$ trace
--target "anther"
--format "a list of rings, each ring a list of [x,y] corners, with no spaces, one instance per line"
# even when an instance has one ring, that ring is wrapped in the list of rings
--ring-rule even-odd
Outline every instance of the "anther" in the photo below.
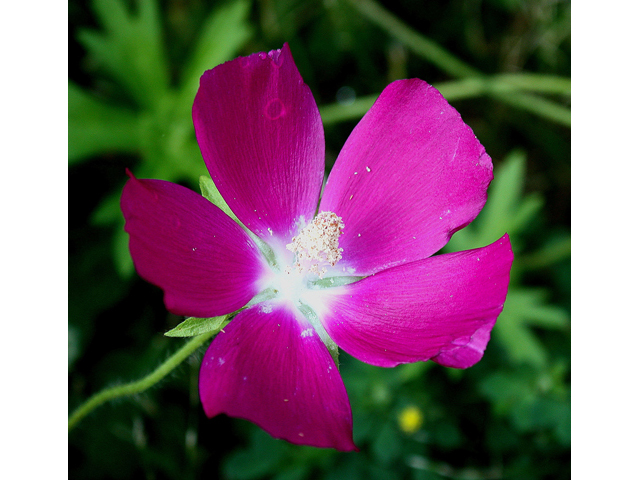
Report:
[[[293,266],[299,273],[313,273],[322,278],[327,271],[326,265],[334,266],[342,257],[343,249],[338,246],[339,236],[343,234],[344,224],[341,218],[332,212],[320,212],[311,223],[292,239],[292,242],[285,247],[296,254],[296,261]]]

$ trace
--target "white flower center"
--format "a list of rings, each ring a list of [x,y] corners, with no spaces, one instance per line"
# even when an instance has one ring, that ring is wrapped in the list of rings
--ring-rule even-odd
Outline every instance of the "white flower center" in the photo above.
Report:
[[[332,212],[320,212],[312,222],[293,238],[291,243],[285,247],[296,254],[296,260],[292,267],[287,267],[286,273],[292,273],[292,268],[300,274],[316,274],[321,280],[327,271],[327,266],[334,266],[342,257],[343,248],[339,248],[339,237],[343,234],[344,224],[341,218]]]
[[[307,318],[300,324],[303,328],[300,337],[305,338],[317,335],[327,347],[337,366],[338,362],[338,347],[328,335],[319,318],[318,314],[324,311],[323,292],[329,288],[339,287],[358,280],[363,277],[344,276],[336,271],[330,278],[322,279],[326,273],[342,259],[343,248],[339,248],[339,237],[343,234],[344,224],[341,218],[332,212],[321,212],[284,247],[276,237],[270,246],[256,237],[256,241],[263,253],[268,264],[272,267],[261,280],[261,292],[249,304],[263,303],[261,312],[268,313],[272,311],[272,304],[276,302],[284,302]]]

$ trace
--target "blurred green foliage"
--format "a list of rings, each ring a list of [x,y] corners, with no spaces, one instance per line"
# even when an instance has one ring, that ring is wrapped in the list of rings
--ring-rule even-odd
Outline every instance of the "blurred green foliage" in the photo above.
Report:
[[[570,476],[570,128],[570,2],[555,0],[458,0],[451,2],[344,0],[249,0],[214,2],[199,0],[72,0],[69,4],[70,28],[69,116],[70,231],[69,236],[69,409],[104,387],[144,376],[184,342],[161,335],[184,320],[165,311],[160,290],[143,282],[133,272],[118,202],[127,166],[139,177],[171,180],[198,190],[199,176],[207,174],[196,143],[190,113],[201,72],[236,56],[277,48],[288,41],[303,77],[311,87],[325,120],[328,172],[350,131],[381,90],[395,78],[418,77],[435,84],[462,114],[494,160],[495,174],[485,209],[470,226],[454,234],[447,252],[487,245],[508,231],[516,252],[510,291],[483,361],[467,371],[449,369],[427,362],[386,369],[369,366],[341,354],[341,371],[352,403],[355,440],[362,452],[345,453],[292,445],[275,440],[250,423],[221,416],[206,420],[197,395],[197,374],[202,350],[151,391],[101,407],[69,433],[70,479],[132,478],[325,479],[562,479]],[[421,413],[421,424],[411,431],[402,428],[398,418],[408,409]]]

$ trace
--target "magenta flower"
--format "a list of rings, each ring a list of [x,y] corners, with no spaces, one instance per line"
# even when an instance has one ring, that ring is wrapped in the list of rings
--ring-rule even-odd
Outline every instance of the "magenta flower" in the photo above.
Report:
[[[491,160],[468,126],[435,88],[418,79],[396,81],[388,86],[354,130],[341,151],[320,198],[324,169],[324,134],[319,111],[285,44],[283,49],[236,59],[203,73],[193,107],[194,129],[207,167],[224,200],[250,233],[203,197],[177,184],[131,177],[124,189],[121,202],[135,267],[142,277],[163,289],[166,309],[181,316],[214,317],[237,311],[261,294],[215,337],[205,355],[200,372],[200,397],[209,418],[221,413],[250,420],[274,436],[295,443],[348,451],[357,449],[352,438],[352,415],[347,393],[332,355],[338,346],[359,360],[387,368],[403,363],[432,360],[448,367],[466,368],[480,361],[506,296],[513,255],[507,234],[489,246],[469,251],[432,256],[446,244],[453,233],[469,224],[484,206],[488,186],[493,177]]]

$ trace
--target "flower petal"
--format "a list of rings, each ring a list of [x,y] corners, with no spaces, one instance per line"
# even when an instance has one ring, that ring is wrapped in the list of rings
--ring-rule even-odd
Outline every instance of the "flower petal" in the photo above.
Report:
[[[125,185],[121,199],[121,207],[126,220],[125,229],[130,235],[129,247],[136,269],[141,277],[163,289],[165,304],[168,310],[178,315],[209,317],[230,313],[243,306],[260,291],[259,281],[268,269],[257,246],[240,227],[217,207],[201,196],[185,187],[161,180],[139,180],[128,172],[131,178]]]
[[[447,366],[466,368],[477,362],[482,356],[489,338],[489,333],[502,309],[505,300],[513,256],[509,239],[507,235],[487,247],[455,253],[440,255],[389,269],[354,283],[334,289],[319,290],[312,300],[305,299],[317,313],[325,329],[338,346],[360,360],[377,366],[390,367],[403,363],[432,360]]]
[[[418,79],[396,81],[389,85],[350,135],[331,172],[321,202],[320,211],[332,211],[342,218],[346,226],[339,244],[344,250],[341,266],[352,274],[367,275],[397,265],[425,258],[435,253],[446,244],[453,233],[467,225],[475,218],[486,202],[486,190],[493,177],[491,160],[468,126],[435,88]]]
[[[297,444],[334,448],[343,451],[358,450],[352,439],[352,415],[345,387],[328,350],[306,319],[285,304],[262,303],[241,312],[213,341],[206,353],[201,367],[199,389],[205,413],[210,417],[222,413],[254,422],[273,436]]]
[[[319,111],[309,88],[303,81],[293,60],[289,47],[286,43],[281,50],[258,53],[227,62],[203,74],[193,107],[193,118],[197,139],[205,162],[213,180],[229,207],[252,232],[268,241],[275,235],[288,243],[296,232],[296,221],[302,216],[305,222],[311,221],[316,209],[324,174],[324,135]]]

